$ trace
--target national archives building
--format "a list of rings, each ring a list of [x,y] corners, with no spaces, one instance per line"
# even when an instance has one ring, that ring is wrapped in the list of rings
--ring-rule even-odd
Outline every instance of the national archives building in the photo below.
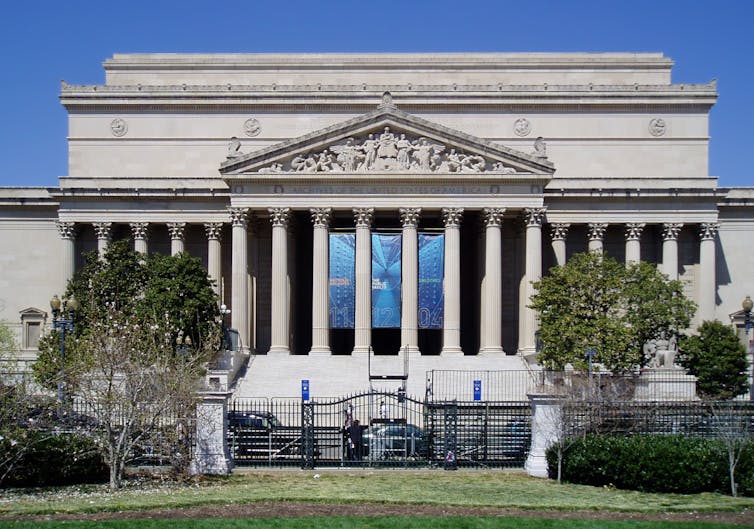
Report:
[[[49,326],[48,301],[83,264],[82,252],[105,251],[109,241],[129,238],[138,252],[188,253],[204,262],[250,361],[235,391],[242,396],[299,396],[301,379],[309,380],[313,397],[339,395],[368,387],[371,374],[408,375],[408,393],[423,394],[428,370],[525,370],[535,362],[538,317],[528,306],[531,284],[574,253],[597,249],[620,260],[654,262],[668,277],[681,279],[699,308],[693,324],[712,318],[742,326],[741,299],[754,292],[754,188],[720,188],[708,169],[709,113],[717,98],[716,84],[673,84],[672,61],[661,54],[597,54],[117,54],[104,62],[104,85],[62,84],[60,98],[69,118],[69,168],[56,187],[0,188],[0,318],[16,326],[24,360],[33,360],[40,333]]]

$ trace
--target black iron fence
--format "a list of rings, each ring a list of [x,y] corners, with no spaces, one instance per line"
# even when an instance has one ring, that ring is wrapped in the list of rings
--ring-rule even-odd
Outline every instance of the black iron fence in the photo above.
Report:
[[[295,399],[235,399],[229,409],[228,446],[235,464],[242,466],[290,466],[319,467],[356,466],[389,467],[522,466],[528,453],[531,437],[531,410],[528,402],[431,402],[396,393],[370,392],[345,397],[306,402]]]

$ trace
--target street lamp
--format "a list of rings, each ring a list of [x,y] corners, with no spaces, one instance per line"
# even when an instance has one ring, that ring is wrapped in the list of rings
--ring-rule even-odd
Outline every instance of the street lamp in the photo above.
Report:
[[[66,398],[65,367],[65,345],[66,333],[74,330],[75,316],[80,307],[79,303],[72,294],[68,300],[64,299],[61,301],[57,295],[53,295],[50,301],[50,305],[53,315],[53,329],[60,331],[60,373],[58,383],[58,398],[61,403],[65,402]]]
[[[232,349],[232,342],[229,331],[225,324],[225,319],[226,315],[230,314],[231,310],[227,308],[226,304],[221,304],[219,310],[220,314],[221,328],[222,337],[221,342],[221,346],[223,350],[227,350]]]
[[[748,294],[742,303],[742,307],[744,314],[745,336],[745,340],[748,345],[749,352],[752,356],[752,381],[750,385],[750,400],[754,402],[754,338],[750,340],[749,333],[752,328],[752,322],[751,313],[754,306],[754,302]]]
[[[180,330],[177,337],[176,342],[177,347],[176,352],[183,361],[188,357],[192,344],[191,336],[186,335],[184,338],[184,331]]]

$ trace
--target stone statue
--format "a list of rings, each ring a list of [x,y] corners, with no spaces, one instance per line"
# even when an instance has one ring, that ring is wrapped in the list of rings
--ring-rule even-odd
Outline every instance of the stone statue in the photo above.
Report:
[[[410,150],[413,149],[411,142],[406,139],[405,134],[401,134],[396,144],[398,150],[397,155],[397,163],[398,169],[403,170],[409,169],[410,165]]]
[[[398,149],[397,142],[394,134],[390,131],[389,127],[385,127],[383,132],[379,137],[376,155],[377,159],[377,169],[390,170],[396,168]]]
[[[412,168],[424,171],[431,171],[433,168],[433,155],[437,155],[446,149],[444,146],[436,144],[430,144],[427,138],[421,137],[413,146],[413,156],[415,163],[412,164]]]
[[[373,169],[377,154],[378,141],[374,139],[374,135],[370,134],[367,139],[364,140],[361,147],[364,153],[364,160],[358,170],[368,170]]]
[[[534,143],[534,151],[533,155],[538,158],[547,159],[546,144],[544,141],[543,137],[538,137]]]
[[[283,171],[283,165],[280,163],[274,163],[267,167],[262,168],[257,172],[262,173],[278,173]]]
[[[359,162],[363,157],[355,143],[354,138],[348,138],[345,144],[346,145],[334,146],[330,149],[337,154],[336,161],[343,171],[352,172],[356,170]]]
[[[649,365],[650,368],[663,368],[668,369],[677,367],[675,364],[675,359],[677,352],[677,337],[673,334],[669,340],[662,338],[651,340],[645,344],[644,349],[645,357],[650,358]]]
[[[230,139],[230,141],[228,145],[228,149],[227,158],[231,159],[232,158],[236,158],[242,155],[241,151],[240,153],[241,144],[240,140],[235,136]]]

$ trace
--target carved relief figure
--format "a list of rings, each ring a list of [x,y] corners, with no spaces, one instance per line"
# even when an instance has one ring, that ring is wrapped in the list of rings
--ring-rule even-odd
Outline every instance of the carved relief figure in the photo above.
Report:
[[[413,147],[410,141],[406,139],[405,134],[401,134],[399,139],[396,144],[398,150],[397,155],[397,161],[398,169],[403,170],[409,169],[410,165],[410,151]]]
[[[538,137],[534,143],[534,156],[541,158],[547,158],[546,145],[542,137]]]
[[[232,137],[228,145],[228,149],[227,158],[235,158],[240,156],[241,154],[240,150],[241,146],[240,140],[236,137]]]
[[[411,167],[423,171],[431,171],[433,168],[432,159],[433,155],[436,155],[443,151],[445,147],[437,144],[430,144],[426,138],[421,137],[414,146],[413,155],[415,162]]]
[[[359,170],[368,170],[373,169],[375,160],[377,155],[377,148],[378,142],[374,139],[374,135],[370,134],[366,140],[364,140],[361,147],[364,153],[364,161],[359,168]]]

